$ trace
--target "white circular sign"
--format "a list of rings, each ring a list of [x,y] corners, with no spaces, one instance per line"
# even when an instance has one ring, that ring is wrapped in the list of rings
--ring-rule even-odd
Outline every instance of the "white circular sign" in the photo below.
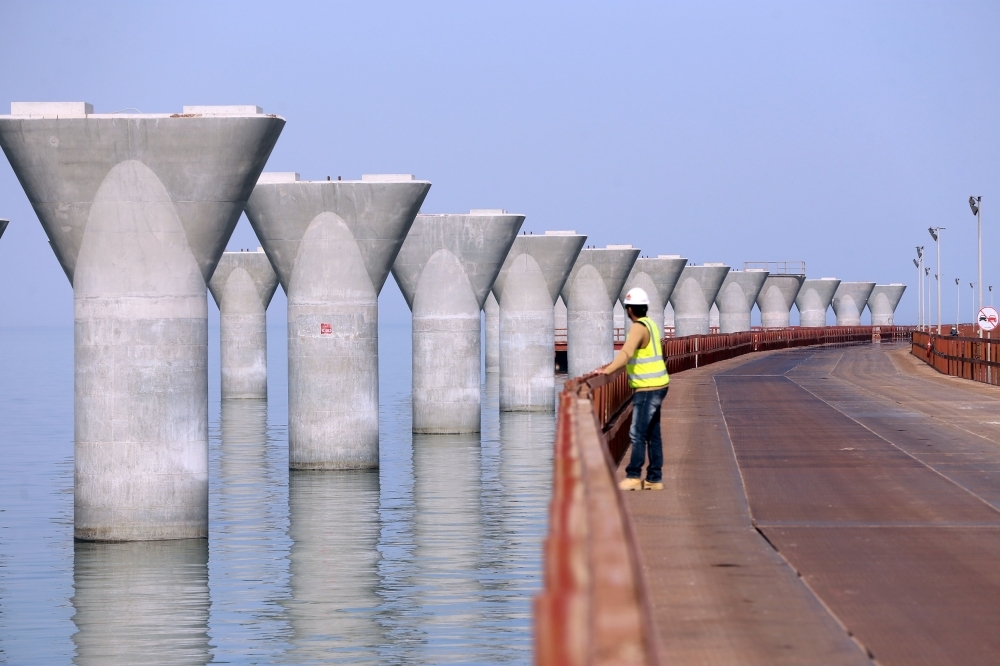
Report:
[[[997,310],[990,306],[985,306],[978,312],[978,326],[984,331],[993,331],[1000,323],[1000,314]]]

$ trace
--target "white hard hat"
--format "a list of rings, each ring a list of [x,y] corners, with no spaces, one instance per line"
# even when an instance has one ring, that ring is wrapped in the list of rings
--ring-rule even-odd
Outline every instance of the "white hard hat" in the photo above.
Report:
[[[647,293],[641,288],[633,288],[627,292],[624,301],[624,305],[649,305],[649,299]]]

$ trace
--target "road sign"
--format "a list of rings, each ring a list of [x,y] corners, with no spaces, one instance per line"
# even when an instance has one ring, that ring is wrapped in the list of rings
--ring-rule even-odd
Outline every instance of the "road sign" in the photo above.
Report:
[[[993,331],[1000,323],[1000,314],[997,310],[990,306],[986,306],[981,308],[978,314],[978,326],[984,331]]]

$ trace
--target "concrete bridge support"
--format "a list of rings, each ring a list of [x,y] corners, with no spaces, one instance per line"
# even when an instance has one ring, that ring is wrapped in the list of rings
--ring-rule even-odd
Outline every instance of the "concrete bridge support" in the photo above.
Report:
[[[378,467],[378,296],[431,183],[415,180],[409,175],[366,175],[359,181],[299,181],[296,173],[265,173],[258,182],[247,205],[247,215],[276,272],[288,298],[288,390],[289,464],[291,469],[361,469]]]
[[[480,432],[481,418],[481,310],[524,219],[523,215],[508,214],[501,209],[472,210],[468,215],[418,215],[392,268],[392,272],[413,314],[413,432],[431,434]]]
[[[266,310],[278,285],[278,278],[261,247],[257,252],[224,252],[209,283],[209,288],[220,310],[220,327],[221,399],[267,399],[267,347]]]
[[[743,271],[732,270],[727,274],[715,302],[718,306],[720,333],[731,333],[751,330],[751,317],[752,309],[768,275],[768,271],[757,269],[751,269]]]
[[[507,255],[492,290],[499,301],[499,392],[500,411],[552,411],[554,407],[554,306],[587,237],[573,232],[547,232],[543,235],[518,236]]]
[[[567,346],[568,376],[575,377],[588,373],[610,362],[614,357],[613,327],[613,307],[640,251],[629,246],[610,245],[605,248],[588,248],[581,251],[562,291],[562,297],[567,307]]]
[[[0,238],[2,238],[3,234],[9,223],[9,220],[5,219],[0,219]]]
[[[650,300],[647,316],[656,324],[662,335],[664,328],[664,309],[680,275],[687,263],[687,259],[676,255],[660,255],[656,258],[642,257],[637,259],[620,293],[619,300],[623,304],[625,296],[630,289],[638,287],[645,290]]]
[[[805,280],[805,275],[782,275],[772,274],[767,277],[757,298],[757,305],[761,314],[761,323],[764,328],[784,328],[790,326],[790,310]]]
[[[875,287],[875,282],[841,282],[836,290],[832,301],[832,305],[837,317],[836,326],[861,326],[861,314],[864,310],[869,298]]]
[[[689,265],[684,268],[670,297],[670,302],[674,311],[675,336],[680,337],[692,335],[705,335],[709,333],[710,319],[710,310],[730,269],[727,265],[716,263],[707,263],[699,266]]]
[[[486,372],[500,372],[500,307],[492,291],[488,295],[483,309],[485,316],[485,342],[486,346],[485,359],[485,366]]]
[[[894,312],[905,290],[906,286],[902,284],[890,284],[888,285],[876,285],[869,297],[867,303],[871,316],[871,325],[876,326],[894,326]]]
[[[828,308],[841,281],[835,278],[822,278],[820,279],[806,279],[800,289],[795,301],[800,317],[800,327],[821,327],[826,326],[826,317]]]
[[[0,116],[0,144],[19,179],[74,290],[75,356],[74,537],[81,540],[124,541],[207,537],[208,527],[207,284],[285,121],[254,107],[185,107],[183,114],[94,114],[89,103],[13,103],[10,116]]]

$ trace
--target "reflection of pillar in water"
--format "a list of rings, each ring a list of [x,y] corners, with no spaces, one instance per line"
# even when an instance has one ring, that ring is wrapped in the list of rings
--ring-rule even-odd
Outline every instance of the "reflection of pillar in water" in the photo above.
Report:
[[[540,590],[542,582],[542,548],[547,528],[548,505],[551,497],[552,447],[541,445],[554,440],[555,418],[553,414],[539,413],[514,413],[500,412],[500,484],[503,489],[501,512],[506,544],[500,559],[501,571],[510,572],[505,578],[506,619],[524,630],[525,636],[531,633],[531,599]],[[530,641],[526,641],[523,650],[530,651]]]
[[[251,399],[225,400],[221,401],[221,445],[219,451],[217,474],[213,479],[212,542],[212,558],[209,564],[214,599],[213,612],[224,618],[233,617],[226,625],[226,631],[213,632],[213,643],[218,653],[262,662],[275,660],[277,647],[274,637],[288,634],[287,620],[275,600],[287,597],[287,566],[284,536],[284,511],[276,508],[271,496],[277,484],[284,485],[287,471],[284,464],[268,460],[267,401]]]
[[[292,629],[290,658],[294,662],[337,659],[347,663],[379,663],[378,647],[387,641],[376,618],[379,604],[377,568],[379,557],[377,547],[381,529],[379,514],[379,477],[377,471],[303,471],[289,472],[289,535],[293,542],[290,553],[291,599],[287,604],[287,613]]]
[[[483,535],[481,509],[482,484],[480,439],[478,435],[415,435],[413,440],[414,500],[415,504],[414,555],[418,568],[414,583],[418,607],[422,609],[420,627],[433,654],[444,647],[460,651],[465,662],[482,661],[474,651],[483,646],[482,589],[479,572]]]
[[[164,541],[120,543],[100,543],[76,542],[74,550],[74,595],[71,600],[75,611],[73,619],[78,631],[72,636],[77,652],[74,664],[117,665],[154,664],[158,666],[177,664],[207,664],[211,659],[208,632],[210,598],[208,584],[208,542],[202,538]]]

